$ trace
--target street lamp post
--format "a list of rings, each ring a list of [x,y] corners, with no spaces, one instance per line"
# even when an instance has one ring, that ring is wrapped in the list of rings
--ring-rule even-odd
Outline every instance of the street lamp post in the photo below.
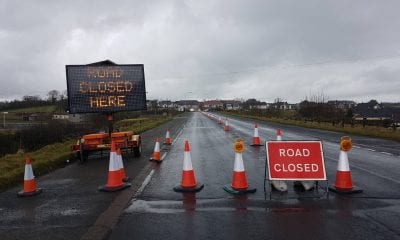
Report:
[[[5,115],[9,113],[7,112],[3,112],[3,127],[5,130],[6,126],[5,119]]]

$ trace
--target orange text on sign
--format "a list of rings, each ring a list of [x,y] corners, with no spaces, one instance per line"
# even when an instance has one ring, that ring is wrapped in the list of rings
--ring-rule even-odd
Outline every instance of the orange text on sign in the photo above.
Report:
[[[97,108],[116,107],[125,107],[125,96],[100,96],[98,97],[90,97],[89,100],[91,109],[92,108]]]

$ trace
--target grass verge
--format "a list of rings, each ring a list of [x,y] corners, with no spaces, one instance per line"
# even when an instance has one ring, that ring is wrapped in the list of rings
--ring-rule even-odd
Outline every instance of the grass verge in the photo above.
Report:
[[[319,123],[315,122],[307,122],[287,119],[275,118],[270,118],[259,116],[255,116],[238,113],[228,112],[223,113],[227,115],[243,117],[251,119],[269,122],[291,125],[308,128],[315,129],[319,129],[345,133],[350,134],[379,138],[387,139],[391,140],[400,141],[400,130],[394,131],[392,129],[382,128],[384,127],[366,126],[365,128],[359,125],[352,127],[350,125],[346,125],[342,127],[335,125],[334,127],[332,124],[323,122]]]
[[[40,176],[50,172],[64,165],[65,165],[66,160],[71,158],[70,146],[77,140],[70,140],[60,143],[51,144],[35,151],[27,153],[20,152],[15,154],[9,154],[1,158],[0,159],[0,192],[23,181],[25,158],[26,154],[30,156],[32,160],[32,165],[35,176]],[[140,133],[156,127],[172,119],[171,117],[159,116],[158,117],[131,119],[126,119],[115,123],[115,127],[122,131],[130,130],[136,133]]]

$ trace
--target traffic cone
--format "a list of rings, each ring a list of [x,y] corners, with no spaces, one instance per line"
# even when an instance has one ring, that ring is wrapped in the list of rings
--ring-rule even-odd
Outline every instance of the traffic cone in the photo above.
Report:
[[[182,173],[181,184],[180,185],[173,188],[174,191],[179,192],[197,192],[203,189],[204,185],[205,184],[196,183],[196,181],[192,164],[191,160],[190,149],[189,143],[188,140],[185,140],[184,149],[184,154],[183,169]]]
[[[26,156],[25,161],[24,181],[23,190],[20,191],[16,194],[20,197],[22,197],[33,196],[39,194],[42,192],[42,189],[37,187],[31,164],[31,160],[29,156]]]
[[[222,119],[223,118],[219,117],[218,122],[218,124],[222,124]]]
[[[117,151],[118,165],[119,163],[120,172],[122,179],[123,182],[127,182],[131,179],[130,178],[126,176],[126,173],[124,169],[123,160],[120,148],[118,148]]]
[[[171,141],[170,134],[169,130],[167,130],[165,139],[164,144],[165,145],[171,145],[172,144]]]
[[[351,174],[349,164],[347,152],[351,149],[352,145],[350,137],[345,136],[347,137],[342,137],[340,145],[340,151],[339,158],[336,175],[336,179],[334,185],[328,188],[332,191],[336,193],[361,193],[363,190],[357,187],[352,184]]]
[[[150,161],[161,162],[162,160],[160,158],[160,145],[159,141],[160,141],[158,137],[156,140],[156,141],[153,153],[151,159],[150,157]]]
[[[116,142],[112,141],[111,146],[108,177],[106,185],[103,185],[98,188],[99,191],[112,192],[124,189],[129,187],[132,185],[129,183],[123,183],[122,178],[121,171],[117,153],[115,143]]]
[[[287,185],[285,181],[281,180],[272,180],[271,183],[272,187],[277,190],[283,192],[287,191]],[[281,130],[279,127],[277,130],[277,136],[276,141],[282,141]]]
[[[230,129],[228,121],[228,118],[226,118],[224,127],[224,131],[229,131]]]
[[[279,127],[277,130],[277,139],[276,140],[278,141],[282,141],[281,130]]]
[[[253,146],[262,146],[261,141],[260,143],[260,138],[258,132],[258,125],[259,124],[255,123],[254,131],[253,140],[253,144],[250,145]]]
[[[232,179],[232,183],[229,185],[225,185],[223,188],[226,192],[234,194],[241,194],[252,193],[256,192],[256,188],[249,188],[247,182],[246,175],[243,162],[242,154],[244,151],[244,144],[242,140],[239,139],[238,138],[234,144],[235,158],[233,174]]]

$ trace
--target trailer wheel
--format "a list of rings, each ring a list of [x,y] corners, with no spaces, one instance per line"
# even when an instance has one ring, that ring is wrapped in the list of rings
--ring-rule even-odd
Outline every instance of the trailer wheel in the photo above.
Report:
[[[133,149],[134,157],[140,157],[141,156],[142,148],[141,143],[140,145],[134,148]]]

